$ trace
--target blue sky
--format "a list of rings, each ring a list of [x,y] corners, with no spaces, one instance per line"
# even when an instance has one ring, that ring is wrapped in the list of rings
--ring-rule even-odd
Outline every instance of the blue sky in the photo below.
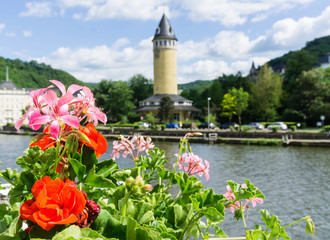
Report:
[[[102,79],[127,80],[135,74],[142,74],[148,78],[153,79],[153,66],[152,39],[163,13],[167,15],[178,39],[178,83],[184,83],[200,79],[211,80],[223,74],[235,74],[239,71],[247,75],[253,60],[256,65],[260,65],[291,50],[301,49],[306,42],[322,36],[330,35],[330,0],[168,0],[61,0],[9,1],[1,1],[0,14],[0,56],[11,59],[32,60],[49,64],[53,67],[66,71],[85,82],[98,82]]]

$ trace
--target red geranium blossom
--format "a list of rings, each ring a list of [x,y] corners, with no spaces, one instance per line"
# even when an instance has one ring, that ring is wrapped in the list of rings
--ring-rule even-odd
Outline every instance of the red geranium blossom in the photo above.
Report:
[[[88,138],[90,142],[90,143],[84,140],[80,139],[80,143],[85,145],[95,150],[95,153],[97,157],[99,157],[107,151],[108,145],[106,140],[102,134],[97,131],[92,123],[88,123],[85,127],[79,126],[79,131],[85,134]],[[50,136],[48,134],[38,141],[34,143],[29,145],[29,147],[34,146],[39,146],[43,151],[51,147],[55,147],[56,145],[55,139]],[[47,127],[44,131],[45,134],[48,130],[48,128]]]
[[[86,135],[90,141],[90,143],[86,142],[87,141],[81,140],[82,144],[83,143],[87,146],[93,148],[95,151],[96,156],[99,157],[106,152],[106,151],[108,147],[107,142],[103,135],[97,131],[92,123],[88,123],[84,129],[81,125],[79,128],[79,132],[80,131]]]
[[[86,200],[82,192],[78,190],[74,181],[67,180],[64,182],[60,179],[51,180],[47,175],[33,184],[31,191],[34,197],[34,198],[23,203],[20,210],[20,218],[23,220],[29,220],[36,223],[44,229],[48,231],[58,224],[68,224],[75,223],[78,219],[77,215],[81,214],[86,204]]]

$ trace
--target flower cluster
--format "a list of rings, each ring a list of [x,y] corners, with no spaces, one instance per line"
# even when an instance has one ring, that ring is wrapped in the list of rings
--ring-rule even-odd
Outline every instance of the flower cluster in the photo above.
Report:
[[[124,158],[128,157],[136,161],[140,158],[138,157],[145,152],[148,154],[148,151],[154,148],[154,144],[151,142],[151,138],[147,137],[145,140],[144,137],[139,135],[135,135],[132,139],[126,138],[124,136],[120,136],[120,141],[114,141],[113,144],[113,150],[110,156],[111,158],[115,159],[120,157],[120,153],[122,154]]]
[[[142,176],[137,176],[135,180],[133,177],[131,177],[127,178],[125,182],[125,186],[132,195],[140,196],[143,192],[147,192],[152,190],[152,186],[149,184],[145,184],[145,183]]]
[[[68,180],[64,182],[60,179],[51,180],[47,175],[41,179],[35,182],[31,190],[34,198],[23,203],[20,209],[20,216],[22,220],[29,220],[36,223],[44,229],[48,231],[58,224],[71,224],[77,222],[79,216],[82,212],[86,205],[86,200],[82,192],[77,189],[75,182]]]
[[[204,160],[197,155],[196,155],[192,153],[183,153],[179,158],[178,165],[180,169],[183,169],[190,176],[197,174],[200,176],[205,175],[206,180],[209,180],[209,162],[206,160]],[[177,153],[175,157],[178,157]]]
[[[64,85],[60,82],[56,80],[51,80],[50,82],[57,86],[63,96],[58,97],[56,92],[49,89],[54,87],[53,85],[33,91],[31,91],[30,96],[32,97],[33,103],[29,108],[22,118],[17,121],[15,125],[16,129],[19,129],[25,119],[29,117],[29,125],[33,130],[37,130],[44,124],[46,130],[47,128],[52,138],[56,139],[60,139],[60,136],[70,128],[78,129],[81,122],[91,122],[95,125],[97,125],[99,121],[106,123],[106,115],[99,110],[95,105],[95,101],[92,93],[90,89],[84,86],[80,86],[75,84],[72,85],[66,90]]]
[[[263,199],[262,198],[254,197],[250,199],[246,199],[246,201],[243,207],[240,201],[235,201],[236,197],[231,188],[228,184],[226,187],[227,188],[227,192],[224,194],[223,194],[230,202],[234,202],[228,205],[228,206],[233,214],[234,213],[236,209],[240,209],[240,207],[243,211],[248,207],[248,203],[251,202],[253,207],[257,207],[256,206],[257,203],[261,204],[263,203]],[[245,183],[241,184],[242,188],[246,188],[247,187]]]

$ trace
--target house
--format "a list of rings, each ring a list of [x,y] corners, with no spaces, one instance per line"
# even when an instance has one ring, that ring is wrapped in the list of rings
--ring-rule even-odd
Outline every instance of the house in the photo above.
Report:
[[[22,115],[22,110],[26,108],[30,104],[31,100],[30,94],[30,89],[19,88],[15,85],[9,80],[8,69],[7,67],[6,80],[0,81],[0,127],[9,124],[14,124]]]

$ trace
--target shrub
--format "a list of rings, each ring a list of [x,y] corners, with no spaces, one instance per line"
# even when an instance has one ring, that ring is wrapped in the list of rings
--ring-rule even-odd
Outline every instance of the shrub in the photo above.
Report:
[[[291,132],[295,132],[297,129],[298,128],[294,125],[291,125],[293,126],[290,126],[290,129],[293,131]]]
[[[275,133],[279,131],[280,129],[280,127],[272,127],[272,131]]]
[[[327,132],[329,132],[330,130],[330,125],[325,125],[324,127],[324,131]]]

